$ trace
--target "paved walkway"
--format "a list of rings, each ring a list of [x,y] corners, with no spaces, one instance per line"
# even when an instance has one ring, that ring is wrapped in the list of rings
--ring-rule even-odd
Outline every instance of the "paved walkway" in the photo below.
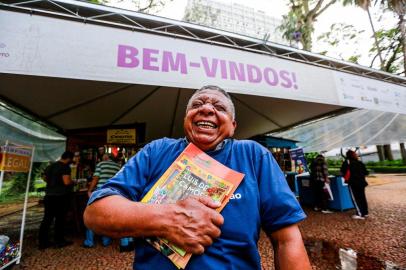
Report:
[[[376,177],[368,179],[371,185],[367,187],[367,195],[370,206],[370,218],[364,221],[351,220],[352,211],[325,215],[305,208],[309,218],[300,225],[312,263],[314,269],[321,269],[325,270],[336,269],[339,264],[337,248],[352,248],[358,252],[359,269],[384,269],[384,261],[390,261],[406,269],[406,175],[376,175]],[[99,245],[93,249],[85,249],[81,247],[82,236],[74,236],[74,245],[61,249],[48,249],[44,251],[37,251],[35,241],[36,236],[35,223],[29,221],[31,230],[26,234],[22,263],[12,269],[18,270],[23,269],[37,270],[42,269],[74,270],[93,269],[132,269],[133,253],[119,253],[117,240],[112,246],[105,248]],[[272,250],[268,239],[262,233],[259,245],[262,261],[263,269],[272,269]],[[31,218],[38,223],[38,208],[32,208]]]
[[[358,252],[361,259],[377,262],[390,261],[406,269],[406,175],[377,175],[368,179],[369,185],[366,190],[370,213],[369,218],[365,220],[352,220],[351,216],[355,212],[351,210],[341,213],[336,213],[327,215],[307,209],[308,219],[303,222],[300,227],[305,238],[308,242],[322,240],[324,244],[336,249],[339,248],[350,248]],[[373,267],[364,269],[381,269]]]

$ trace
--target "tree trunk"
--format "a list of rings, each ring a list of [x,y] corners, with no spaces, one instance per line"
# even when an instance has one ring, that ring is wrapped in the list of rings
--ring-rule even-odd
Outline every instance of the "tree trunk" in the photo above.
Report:
[[[385,159],[385,157],[383,147],[382,145],[376,145],[378,157],[379,157],[379,161],[384,161]]]
[[[313,20],[308,18],[305,22],[305,29],[302,34],[302,40],[303,50],[310,51],[311,51],[312,47],[312,36]]]
[[[403,14],[399,14],[399,26],[401,33],[401,37],[403,48],[404,70],[404,73],[406,77],[406,32],[404,16]]]
[[[377,38],[375,29],[370,12],[369,8],[367,5],[366,9],[368,16],[370,24],[372,29],[375,42],[375,46],[376,46],[378,54],[380,60],[380,64],[381,70],[383,70],[384,64],[384,63],[381,51],[378,40]]]
[[[400,143],[400,150],[402,161],[403,159],[403,164],[405,164],[406,166],[406,152],[405,145],[404,143]]]
[[[391,148],[391,145],[389,144],[385,145],[383,145],[385,158],[387,160],[392,161],[394,160]]]

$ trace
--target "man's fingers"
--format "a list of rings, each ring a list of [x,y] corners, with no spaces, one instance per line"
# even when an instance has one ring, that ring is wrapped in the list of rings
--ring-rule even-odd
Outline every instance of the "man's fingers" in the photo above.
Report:
[[[215,209],[221,206],[221,204],[222,203],[215,201],[209,197],[205,196],[196,196],[192,198],[194,198],[198,200],[201,203],[207,206],[208,207]]]
[[[211,222],[212,221],[214,225],[218,226],[222,226],[224,222],[224,219],[222,215],[217,212],[213,213],[213,214],[211,218]]]
[[[221,234],[221,231],[217,226],[211,225],[208,229],[206,233],[213,239],[214,239],[218,238]]]
[[[201,239],[200,244],[203,246],[208,246],[212,245],[213,241],[213,240],[210,236],[206,235],[204,236],[202,236]]]

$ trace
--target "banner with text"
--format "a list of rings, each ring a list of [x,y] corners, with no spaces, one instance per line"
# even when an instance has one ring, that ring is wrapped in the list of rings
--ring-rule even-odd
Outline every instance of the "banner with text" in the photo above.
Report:
[[[232,92],[246,94],[364,108],[406,113],[406,87],[331,70],[311,65],[246,51],[198,42],[108,27],[46,17],[5,11],[0,11],[0,72],[9,73],[92,80],[189,88],[199,88],[204,85],[211,84],[218,85]],[[372,85],[379,94],[375,98],[365,97],[364,90],[354,85],[355,80],[359,81],[356,85]],[[394,97],[399,97],[391,105],[386,103]],[[347,92],[351,92],[351,98],[347,98]]]
[[[30,168],[32,151],[32,147],[28,146],[16,145],[7,145],[5,146],[1,146],[0,157],[0,171],[19,172],[28,172]]]

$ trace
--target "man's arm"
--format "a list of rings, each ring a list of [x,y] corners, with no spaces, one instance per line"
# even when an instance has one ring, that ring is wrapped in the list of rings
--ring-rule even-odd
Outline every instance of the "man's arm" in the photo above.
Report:
[[[74,183],[71,178],[70,174],[68,175],[63,175],[62,177],[64,185],[68,186],[74,184]]]
[[[274,262],[276,270],[308,270],[312,269],[304,246],[300,231],[297,225],[295,224],[283,228],[269,234],[268,235],[272,243],[274,251]]]
[[[220,231],[219,227],[223,224],[223,218],[219,213],[214,210],[219,204],[206,197],[190,197],[173,204],[147,204],[139,202],[134,202],[117,195],[113,195],[98,200],[86,207],[84,215],[84,220],[87,227],[99,234],[118,238],[131,236],[134,237],[161,237],[166,239],[188,252],[201,255],[204,251],[204,247],[211,245],[214,239],[220,236]]]
[[[88,190],[88,196],[90,197],[99,180],[99,177],[97,176],[93,176],[92,180],[89,185]]]

